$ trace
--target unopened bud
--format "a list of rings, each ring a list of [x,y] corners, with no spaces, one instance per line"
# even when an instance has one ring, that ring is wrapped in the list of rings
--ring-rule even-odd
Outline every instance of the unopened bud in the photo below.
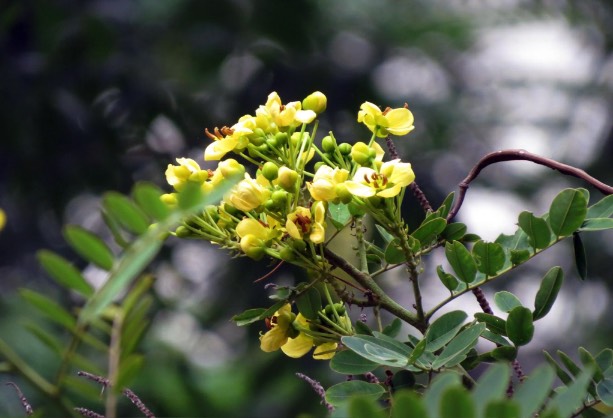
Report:
[[[371,148],[366,144],[362,142],[358,142],[354,144],[351,150],[351,157],[353,161],[360,165],[367,165],[371,160]],[[374,158],[374,149],[373,154],[372,158]]]
[[[279,169],[277,181],[278,185],[282,187],[285,190],[289,192],[294,192],[296,188],[296,184],[299,178],[299,176],[297,172],[287,167],[284,166]]]
[[[336,147],[337,146],[336,142],[332,136],[328,135],[322,139],[322,148],[325,152],[332,153]]]
[[[266,162],[263,166],[261,171],[263,176],[268,180],[271,181],[275,180],[278,176],[278,172],[279,170],[276,164],[275,164],[271,162]]]
[[[245,172],[245,167],[234,159],[229,158],[220,162],[218,165],[218,169],[219,169],[224,178],[228,178],[236,176],[237,177],[243,177]]]
[[[347,143],[340,143],[338,147],[341,154],[344,155],[349,155],[351,152],[352,148],[351,144]]]
[[[327,105],[327,99],[325,95],[319,91],[315,91],[317,92],[312,93],[308,96],[302,101],[302,109],[307,110],[311,110],[318,114],[322,113],[326,109]]]

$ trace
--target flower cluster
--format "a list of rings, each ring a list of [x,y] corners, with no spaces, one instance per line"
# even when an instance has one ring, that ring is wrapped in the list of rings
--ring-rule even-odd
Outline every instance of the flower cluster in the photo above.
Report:
[[[330,305],[320,311],[316,320],[309,320],[300,313],[294,314],[291,310],[291,306],[287,304],[280,308],[267,322],[269,329],[260,339],[261,349],[266,352],[276,351],[280,349],[289,357],[297,358],[305,356],[314,346],[313,359],[326,360],[334,356],[341,335],[348,335],[352,333],[352,325],[343,305],[339,303]]]
[[[384,161],[385,152],[375,139],[389,135],[404,135],[413,129],[413,116],[407,107],[382,110],[374,104],[365,101],[356,118],[372,132],[370,140],[338,143],[332,131],[322,138],[320,144],[316,143],[317,118],[327,107],[327,98],[320,92],[312,93],[303,100],[283,103],[278,93],[272,92],[264,105],[257,107],[254,115],[244,115],[234,125],[205,131],[211,141],[204,151],[204,161],[218,161],[216,169],[206,169],[191,158],[176,158],[176,165],[168,164],[166,180],[176,191],[162,196],[162,200],[170,206],[177,205],[177,194],[189,184],[197,184],[204,193],[211,192],[230,179],[241,178],[226,194],[218,205],[207,207],[202,214],[189,219],[174,232],[176,236],[204,239],[240,254],[259,260],[267,256],[298,265],[324,278],[329,276],[330,267],[323,257],[323,247],[331,234],[327,233],[331,206],[347,205],[353,214],[370,214],[383,225],[397,225],[404,190],[415,178],[410,164],[399,160]],[[313,334],[306,331],[313,323],[291,313],[288,304],[270,319],[271,329],[262,338],[262,348],[266,351],[281,349],[289,355],[296,354],[295,347],[317,346],[316,352],[334,350],[325,337],[313,338]]]

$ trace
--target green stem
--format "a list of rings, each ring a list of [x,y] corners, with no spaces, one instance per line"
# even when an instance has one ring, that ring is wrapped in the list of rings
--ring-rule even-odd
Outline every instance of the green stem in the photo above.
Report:
[[[356,233],[357,245],[360,269],[364,274],[369,274],[368,264],[365,241],[364,236],[364,225],[362,216],[357,216],[353,219],[355,219],[356,229]]]
[[[347,273],[363,287],[369,290],[377,301],[380,307],[391,313],[400,319],[415,327],[424,333],[423,323],[417,318],[417,316],[403,307],[387,295],[372,278],[371,276],[361,271],[339,255],[326,248],[325,253],[326,259],[334,266],[339,268]]]

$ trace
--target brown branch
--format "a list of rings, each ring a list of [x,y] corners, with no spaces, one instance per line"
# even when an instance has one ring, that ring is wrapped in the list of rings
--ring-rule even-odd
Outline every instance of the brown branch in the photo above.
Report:
[[[470,184],[479,174],[485,167],[495,163],[507,161],[530,161],[550,168],[566,175],[574,176],[587,182],[605,195],[613,194],[613,187],[610,186],[594,178],[581,169],[544,157],[529,152],[521,149],[510,149],[490,153],[481,158],[471,170],[465,179],[458,184],[459,192],[455,202],[447,217],[447,221],[451,222],[455,217],[463,203],[464,197]]]

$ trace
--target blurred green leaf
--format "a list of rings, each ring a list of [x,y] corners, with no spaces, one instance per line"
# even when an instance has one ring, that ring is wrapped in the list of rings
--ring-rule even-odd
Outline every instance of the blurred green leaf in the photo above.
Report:
[[[307,319],[312,320],[316,320],[318,317],[318,312],[322,310],[322,306],[321,297],[319,293],[316,288],[311,287],[306,290],[299,295],[296,299],[296,305],[300,313]]]
[[[579,347],[578,350],[580,360],[583,366],[587,368],[591,368],[594,372],[594,380],[597,382],[603,379],[603,370],[599,366],[594,356],[587,350],[583,347]]]
[[[613,195],[606,196],[595,204],[589,207],[585,218],[591,219],[596,218],[607,218],[613,215]]]
[[[571,376],[562,368],[548,352],[544,350],[543,353],[547,361],[550,365],[554,367],[555,372],[558,378],[566,385],[571,384],[573,380]]]
[[[516,347],[510,346],[501,346],[492,350],[489,355],[496,361],[505,361],[509,362],[515,360],[518,350]]]
[[[535,297],[535,308],[533,314],[533,320],[535,321],[544,317],[550,310],[556,299],[564,280],[563,270],[557,266],[550,269],[545,275],[542,280],[538,291]]]
[[[167,218],[170,213],[169,207],[161,201],[160,197],[164,192],[156,186],[147,182],[139,182],[133,187],[132,194],[134,200],[142,211],[144,212],[153,219],[157,221],[161,221]]]
[[[466,283],[470,283],[474,281],[477,271],[476,262],[466,247],[458,241],[445,243],[445,254],[448,261],[459,279]]]
[[[334,371],[343,374],[363,374],[373,370],[380,365],[363,357],[351,350],[344,350],[336,353],[330,362],[330,368]]]
[[[474,402],[469,393],[463,386],[454,386],[446,389],[443,393],[440,400],[439,417],[442,418],[456,418],[460,417],[471,418],[476,418],[477,416],[476,408]]]
[[[244,311],[241,313],[233,316],[232,319],[236,324],[238,326],[243,326],[265,319],[262,315],[266,310],[265,308],[253,308]]]
[[[543,249],[548,247],[551,241],[551,232],[549,226],[545,220],[535,216],[531,212],[524,211],[520,213],[518,220],[518,224],[528,237],[528,240],[532,247],[536,249]]]
[[[405,254],[400,244],[399,239],[395,238],[388,244],[385,250],[385,261],[390,264],[398,264],[406,262]]]
[[[472,252],[477,264],[477,269],[488,276],[494,276],[502,269],[505,263],[505,256],[503,248],[500,244],[496,243],[487,242],[480,240],[475,243],[473,247]]]
[[[76,324],[76,319],[67,311],[55,301],[44,295],[29,289],[21,288],[19,292],[22,298],[28,303],[36,308],[54,322],[61,325],[69,330],[73,330]]]
[[[573,233],[573,245],[575,265],[580,278],[584,281],[587,277],[587,258],[586,251],[579,233]]]
[[[444,366],[450,366],[459,363],[470,349],[475,346],[481,333],[485,328],[485,324],[476,324],[468,327],[456,336],[443,350],[440,355],[437,356],[432,365],[432,369],[438,369]]]
[[[593,218],[591,219],[586,219],[583,223],[579,229],[579,231],[597,231],[611,229],[613,228],[613,218]]]
[[[424,246],[428,245],[434,241],[443,231],[447,224],[446,220],[442,218],[435,218],[423,223],[410,235],[419,241]]]
[[[138,375],[144,364],[144,356],[139,354],[133,354],[121,359],[120,365],[118,369],[118,373],[117,380],[114,387],[118,392],[131,384],[134,378]]]
[[[543,364],[536,367],[528,377],[520,383],[516,390],[513,398],[521,407],[521,418],[532,418],[536,412],[538,412],[550,393],[552,383],[554,382],[555,376],[553,369],[546,364]]]
[[[54,335],[48,332],[41,327],[37,324],[33,322],[29,322],[25,324],[25,329],[29,331],[33,335],[42,343],[57,355],[61,355],[65,344],[61,341]]]
[[[462,327],[468,315],[463,311],[458,311],[447,312],[433,322],[428,329],[425,336],[426,344],[425,350],[431,352],[435,352],[444,346],[455,337]]]
[[[510,369],[507,363],[497,363],[490,366],[479,378],[472,392],[472,395],[476,405],[481,407],[478,412],[479,417],[483,417],[483,407],[491,401],[502,399],[506,396],[506,391],[508,387],[510,376]]]
[[[506,336],[506,321],[503,319],[494,315],[478,312],[474,314],[477,321],[485,323],[487,328],[488,329],[493,332],[500,335]]]
[[[376,224],[375,226],[377,230],[383,239],[387,247],[394,239],[394,236],[392,235],[380,225]]]
[[[494,294],[494,302],[498,308],[504,312],[509,312],[516,307],[523,306],[519,300],[515,295],[510,292],[506,291],[501,291]]]
[[[330,219],[337,230],[343,229],[347,223],[351,220],[352,216],[349,210],[348,205],[341,203],[337,204],[329,203],[328,208],[330,216]]]
[[[452,292],[458,288],[459,283],[458,279],[454,276],[450,274],[445,272],[441,265],[436,267],[436,271],[439,278],[442,283],[448,290]]]
[[[447,225],[441,235],[445,240],[449,241],[460,240],[466,234],[467,228],[465,224],[456,222]]]
[[[90,297],[93,293],[93,289],[91,286],[74,266],[62,257],[53,252],[46,250],[39,250],[37,254],[38,261],[48,274],[59,284],[65,288],[73,290],[86,297]]]
[[[118,222],[129,231],[137,235],[145,234],[150,224],[144,212],[139,208],[129,199],[125,196],[116,192],[107,192],[103,198],[103,205],[109,215],[113,217]]]
[[[581,372],[582,371],[580,367],[565,353],[558,349],[557,354],[561,361],[569,372],[574,376],[578,376]]]
[[[350,399],[348,409],[350,418],[383,418],[384,414],[383,409],[377,404],[376,400],[371,396],[357,396]]]
[[[455,192],[451,192],[444,200],[441,204],[441,206],[437,210],[442,218],[446,218],[453,204],[454,196],[455,196]]]
[[[402,321],[398,318],[394,318],[390,324],[389,324],[384,328],[382,333],[392,338],[396,337],[401,329],[402,325]]]
[[[71,246],[81,257],[103,269],[108,271],[112,269],[114,262],[114,256],[109,248],[98,236],[87,230],[78,226],[69,225],[64,228],[64,235],[66,239]]]
[[[521,409],[519,404],[513,400],[509,399],[502,399],[493,401],[485,405],[485,410],[482,416],[484,418],[520,418]]]
[[[517,306],[510,311],[506,321],[506,329],[508,338],[517,346],[525,345],[531,341],[534,334],[534,327],[532,313],[530,309],[522,306]]]
[[[613,366],[604,372],[604,379],[597,383],[596,388],[597,395],[604,404],[610,407],[613,407]]]
[[[527,261],[530,257],[530,251],[528,250],[511,250],[510,253],[510,258],[511,264],[515,266],[518,265],[522,264]]]
[[[575,411],[583,405],[584,398],[587,394],[587,387],[591,379],[591,371],[586,369],[582,371],[572,383],[567,388],[562,388],[555,393],[544,412],[546,414],[552,410],[557,410],[558,414],[563,417],[571,416]]]
[[[446,372],[438,375],[433,379],[430,385],[424,393],[422,400],[426,407],[430,417],[435,418],[439,418],[439,407],[442,395],[448,388],[455,386],[460,385],[460,375],[455,372]]]
[[[581,227],[587,213],[587,201],[584,194],[580,190],[574,189],[565,189],[554,198],[549,211],[549,222],[551,229],[556,236],[568,236]]]
[[[403,390],[396,393],[393,398],[390,418],[404,418],[411,417],[428,418],[429,416],[425,405],[422,399],[414,392],[406,390]]]
[[[408,346],[404,349],[392,343],[373,336],[360,335],[354,336],[345,336],[341,338],[342,343],[348,348],[363,357],[378,364],[394,367],[403,367],[407,365],[408,357],[412,351]]]
[[[613,349],[609,348],[606,348],[601,351],[595,356],[595,360],[599,367],[603,372],[613,365]]]
[[[362,396],[371,398],[375,400],[380,398],[386,390],[380,385],[357,380],[342,382],[332,386],[327,390],[325,395],[326,401],[333,405],[337,405],[347,401],[354,396]]]

